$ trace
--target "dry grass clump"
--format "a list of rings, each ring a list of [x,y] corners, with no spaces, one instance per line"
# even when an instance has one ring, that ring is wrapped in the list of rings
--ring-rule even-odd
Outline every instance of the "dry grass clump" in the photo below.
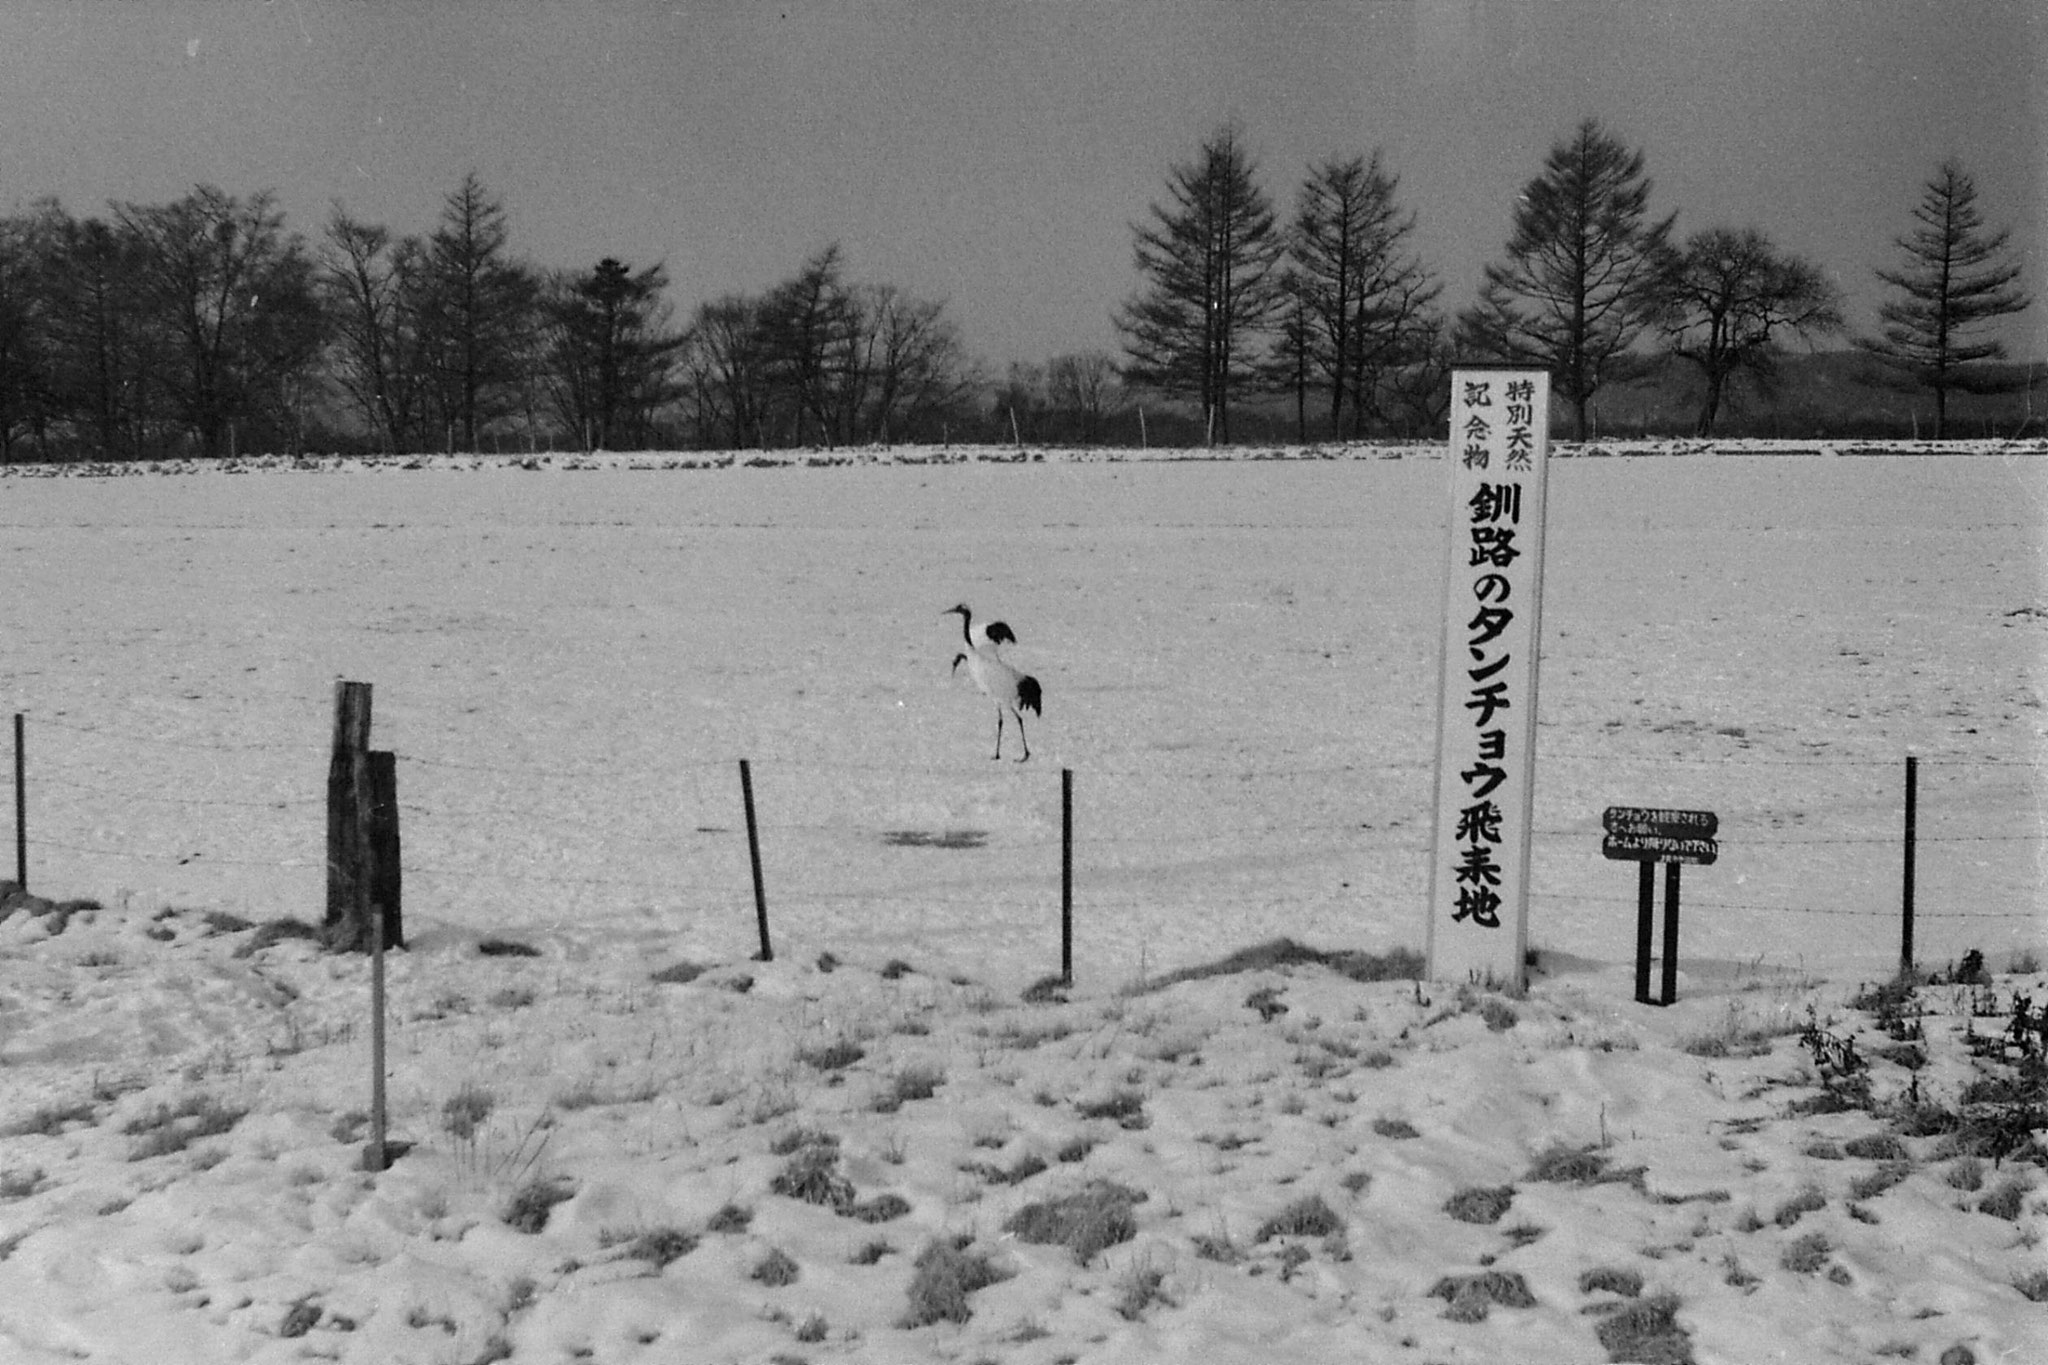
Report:
[[[962,1325],[973,1316],[967,1296],[1010,1277],[984,1253],[969,1252],[965,1245],[943,1240],[930,1243],[915,1258],[907,1311],[897,1325],[909,1329],[944,1321]]]
[[[1138,1321],[1154,1302],[1172,1304],[1163,1289],[1165,1270],[1150,1261],[1149,1257],[1142,1257],[1133,1262],[1118,1282],[1116,1302],[1112,1305],[1119,1316],[1128,1321]]]
[[[159,1104],[152,1112],[130,1121],[122,1128],[125,1134],[143,1138],[130,1152],[130,1161],[138,1161],[184,1151],[195,1139],[227,1133],[247,1114],[246,1110],[228,1108],[211,1095],[197,1094],[187,1097],[175,1106]]]
[[[466,1082],[457,1092],[442,1104],[442,1119],[444,1130],[462,1142],[472,1140],[478,1127],[488,1118],[495,1106],[495,1097],[492,1092]]]
[[[1868,1199],[1902,1182],[1913,1170],[1911,1163],[1906,1161],[1890,1161],[1882,1164],[1875,1170],[1851,1181],[1849,1189],[1850,1197],[1854,1200]]]
[[[697,1246],[699,1239],[692,1233],[673,1227],[663,1227],[645,1232],[636,1237],[628,1244],[625,1256],[629,1259],[641,1260],[659,1269],[688,1254]]]
[[[1773,1222],[1781,1228],[1792,1226],[1806,1213],[1825,1209],[1827,1202],[1825,1195],[1818,1186],[1808,1185],[1803,1187],[1779,1207],[1773,1217]]]
[[[1903,1143],[1897,1138],[1889,1134],[1878,1133],[1854,1138],[1843,1144],[1843,1150],[1848,1157],[1886,1161],[1904,1161],[1910,1156]]]
[[[503,1221],[516,1230],[531,1235],[537,1234],[545,1229],[553,1207],[573,1197],[575,1191],[567,1182],[557,1178],[535,1178],[516,1191],[503,1214]]]
[[[830,1071],[841,1070],[863,1059],[865,1052],[858,1044],[849,1039],[842,1038],[818,1046],[799,1049],[796,1055],[797,1059],[819,1070]]]
[[[1144,1192],[1110,1181],[1093,1181],[1073,1194],[1026,1204],[1003,1223],[1002,1229],[1031,1244],[1066,1246],[1083,1265],[1108,1247],[1130,1240],[1136,1233],[1135,1206],[1148,1198]]]
[[[230,956],[237,958],[246,958],[286,940],[322,941],[323,933],[319,927],[294,918],[285,918],[261,923],[246,941],[236,947]]]
[[[1521,1275],[1510,1272],[1488,1270],[1473,1275],[1442,1277],[1428,1292],[1430,1296],[1445,1299],[1448,1305],[1443,1315],[1451,1321],[1469,1323],[1485,1320],[1492,1305],[1514,1308],[1534,1307],[1537,1302]]]
[[[1640,1273],[1626,1267],[1600,1267],[1584,1271],[1577,1282],[1580,1293],[1610,1292],[1624,1298],[1636,1298],[1641,1294],[1643,1279]]]
[[[1494,1187],[1467,1187],[1456,1192],[1443,1204],[1444,1211],[1456,1220],[1477,1224],[1491,1224],[1496,1222],[1509,1210],[1515,1191],[1511,1184]]]
[[[57,1104],[40,1107],[21,1120],[0,1128],[0,1136],[9,1137],[42,1136],[58,1136],[66,1124],[77,1122],[90,1123],[96,1118],[96,1108],[91,1102],[81,1101],[67,1104]]]
[[[894,1220],[910,1213],[912,1207],[905,1197],[892,1191],[872,1198],[853,1202],[838,1211],[845,1216],[864,1223],[875,1224]]]
[[[799,1278],[800,1268],[795,1260],[779,1249],[772,1248],[754,1266],[750,1272],[750,1278],[771,1288],[784,1287],[795,1282]]]
[[[1101,1100],[1080,1103],[1076,1111],[1084,1118],[1111,1119],[1127,1130],[1137,1130],[1148,1126],[1149,1120],[1143,1111],[1143,1095],[1134,1089],[1120,1088]]]
[[[1374,1133],[1380,1137],[1396,1140],[1414,1139],[1420,1136],[1419,1131],[1413,1124],[1403,1118],[1393,1117],[1380,1117],[1373,1120],[1371,1126]]]
[[[521,941],[492,938],[480,941],[477,946],[480,955],[494,957],[538,957],[541,950]]]
[[[1260,1225],[1254,1240],[1261,1242],[1280,1236],[1322,1237],[1343,1234],[1346,1225],[1343,1218],[1318,1195],[1310,1195],[1296,1200]]]
[[[1390,980],[1420,980],[1427,968],[1423,955],[1410,949],[1395,949],[1381,955],[1352,950],[1322,951],[1282,937],[1244,949],[1212,963],[1186,968],[1148,982],[1146,988],[1155,991],[1186,981],[1298,965],[1320,965],[1360,983]]]
[[[1596,1336],[1612,1362],[1629,1362],[1633,1365],[1692,1365],[1693,1358],[1688,1332],[1674,1320],[1681,1302],[1675,1294],[1661,1293],[1645,1298],[1633,1298],[1606,1311],[1595,1327]]]
[[[1787,1246],[1780,1259],[1781,1266],[1788,1271],[1804,1274],[1817,1273],[1826,1266],[1832,1247],[1824,1233],[1814,1232],[1802,1236]]]
[[[706,966],[687,961],[680,961],[651,973],[651,978],[654,982],[662,984],[686,984],[695,980],[707,970]]]
[[[2038,1270],[2024,1275],[2013,1282],[2013,1286],[2022,1296],[2035,1303],[2048,1302],[2048,1270]]]
[[[874,1111],[880,1113],[895,1113],[904,1103],[932,1098],[945,1079],[945,1073],[937,1067],[924,1064],[913,1064],[898,1071],[891,1078],[886,1089],[877,1095],[872,1105]]]
[[[2007,1179],[1996,1186],[1980,1200],[1976,1206],[1978,1212],[2009,1221],[2018,1221],[2029,1187],[2024,1180],[2016,1176]]]
[[[855,1192],[851,1182],[838,1171],[839,1151],[835,1142],[809,1142],[796,1149],[783,1168],[771,1181],[771,1192],[808,1203],[844,1211],[854,1203]]]
[[[1553,1145],[1537,1155],[1525,1177],[1534,1182],[1585,1184],[1608,1183],[1625,1183],[1642,1187],[1645,1171],[1643,1167],[1609,1169],[1609,1157],[1594,1146]]]

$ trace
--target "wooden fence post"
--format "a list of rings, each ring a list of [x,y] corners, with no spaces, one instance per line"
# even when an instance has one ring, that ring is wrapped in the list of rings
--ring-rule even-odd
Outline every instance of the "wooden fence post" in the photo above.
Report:
[[[370,898],[374,907],[373,918],[381,928],[383,945],[389,948],[405,947],[402,913],[402,870],[395,753],[371,750],[367,755],[369,810],[366,838],[370,852]]]
[[[368,770],[368,743],[371,724],[371,685],[337,680],[334,737],[327,788],[328,826],[326,909],[323,922],[336,946],[367,951],[370,937],[366,914],[372,891],[372,860],[368,837],[371,797]]]
[[[757,916],[760,947],[757,960],[767,962],[773,960],[769,931],[750,766],[748,759],[740,759],[739,764],[754,894]]]

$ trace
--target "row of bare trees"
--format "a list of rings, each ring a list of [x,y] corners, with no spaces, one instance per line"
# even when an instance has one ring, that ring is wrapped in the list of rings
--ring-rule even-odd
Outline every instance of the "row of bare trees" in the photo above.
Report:
[[[1770,393],[1790,343],[1846,332],[1841,293],[1818,265],[1776,246],[1760,227],[1712,226],[1676,241],[1675,214],[1653,218],[1644,158],[1590,118],[1552,148],[1542,170],[1517,196],[1504,260],[1487,266],[1477,302],[1449,320],[1435,307],[1442,285],[1413,249],[1416,218],[1398,206],[1398,180],[1378,154],[1329,159],[1310,167],[1289,221],[1281,222],[1234,123],[1214,131],[1192,161],[1171,168],[1165,200],[1132,229],[1142,287],[1117,313],[1127,380],[1197,404],[1213,441],[1228,441],[1233,403],[1277,390],[1293,395],[1298,429],[1306,434],[1311,398],[1324,409],[1329,432],[1421,434],[1443,421],[1450,357],[1543,365],[1583,438],[1594,393],[1676,363],[1697,378],[1697,434],[1708,435],[1738,384]],[[1880,308],[1881,332],[1854,340],[1873,360],[1880,383],[1933,394],[1940,436],[1951,392],[1986,392],[2013,381],[2000,344],[1981,329],[2029,306],[2005,233],[1986,230],[1969,173],[1950,159],[1924,187],[1913,231],[1897,241],[1905,263],[1876,273],[1897,294]]]
[[[586,270],[542,270],[513,255],[504,204],[472,174],[447,196],[431,233],[404,236],[335,207],[316,244],[288,231],[270,193],[239,198],[207,185],[168,205],[114,204],[106,217],[75,218],[52,200],[0,223],[0,458],[108,458],[304,449],[310,439],[399,452],[568,445],[620,450],[687,441],[702,445],[832,444],[921,437],[974,422],[982,383],[943,307],[888,286],[849,282],[837,246],[818,252],[789,280],[758,297],[731,296],[700,306],[688,326],[676,326],[661,264],[635,268],[608,256]]]

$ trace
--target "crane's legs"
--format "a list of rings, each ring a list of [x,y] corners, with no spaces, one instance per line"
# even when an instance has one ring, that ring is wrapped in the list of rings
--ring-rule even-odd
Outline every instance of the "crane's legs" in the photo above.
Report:
[[[996,739],[996,750],[992,757],[992,761],[1000,760],[1002,739],[1006,714],[1015,721],[1023,751],[1022,755],[1014,761],[1019,762],[1028,761],[1029,749],[1021,714],[1009,708],[999,705],[997,710],[998,724]]]

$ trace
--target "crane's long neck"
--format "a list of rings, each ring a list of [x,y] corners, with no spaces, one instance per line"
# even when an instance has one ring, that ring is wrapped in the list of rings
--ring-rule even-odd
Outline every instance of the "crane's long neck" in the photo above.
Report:
[[[958,612],[962,622],[963,638],[971,651],[978,647],[971,630],[971,612],[963,607]]]

